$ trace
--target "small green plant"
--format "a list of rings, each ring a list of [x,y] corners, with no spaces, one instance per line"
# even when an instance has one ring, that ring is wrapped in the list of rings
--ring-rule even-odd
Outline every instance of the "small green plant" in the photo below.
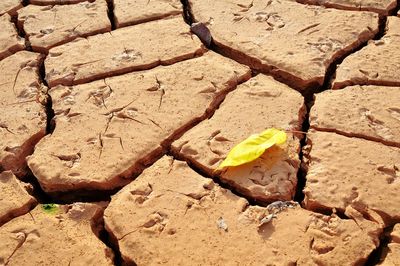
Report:
[[[42,207],[42,209],[45,213],[50,214],[54,214],[58,213],[59,209],[58,205],[56,204],[43,204]]]

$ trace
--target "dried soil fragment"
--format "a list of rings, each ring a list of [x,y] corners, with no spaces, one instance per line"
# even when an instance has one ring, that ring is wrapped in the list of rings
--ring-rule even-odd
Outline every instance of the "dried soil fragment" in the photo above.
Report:
[[[388,15],[397,5],[397,0],[296,0],[297,2],[305,4],[322,5],[327,6],[325,7],[330,7],[348,10],[365,11],[371,11],[379,13],[383,15]]]
[[[40,54],[22,51],[0,61],[0,141],[0,169],[11,170],[18,176],[23,176],[26,172],[26,164],[25,157],[33,152],[34,145],[45,135],[46,121],[46,113],[43,105],[44,101],[42,92],[45,88],[39,84],[38,69],[40,58]]]
[[[115,195],[105,212],[105,226],[118,243],[123,259],[127,262],[135,262],[139,265],[211,265],[296,265],[335,265],[352,265],[363,262],[379,242],[377,238],[379,231],[374,223],[361,219],[357,223],[352,220],[342,220],[335,216],[326,216],[310,212],[299,207],[286,208],[279,212],[267,223],[261,223],[270,213],[267,208],[248,206],[247,201],[218,186],[210,179],[204,178],[188,167],[186,163],[164,157],[142,173],[138,178]]]
[[[122,27],[124,26],[137,24],[158,19],[166,18],[167,17],[182,14],[183,10],[182,5],[180,0],[135,0],[131,1],[121,0],[114,0],[114,11],[116,23],[116,27]]]
[[[20,26],[24,28],[26,34],[34,51],[38,51],[47,53],[50,48],[73,40],[80,36],[82,37],[112,30],[111,26],[107,13],[107,4],[105,0],[99,0],[93,3],[85,2],[76,5],[60,6],[38,6],[30,5],[18,11],[18,22]]]
[[[186,133],[180,139],[173,143],[173,151],[177,154],[199,167],[209,175],[219,175],[215,171],[220,163],[224,160],[230,150],[237,144],[251,135],[272,127],[290,130],[300,130],[304,114],[303,97],[297,92],[267,76],[259,75],[249,81],[239,86],[236,90],[229,94],[211,119],[206,120]],[[260,158],[248,164],[228,169],[219,176],[223,181],[229,183],[238,190],[251,197],[263,201],[290,200],[295,193],[297,180],[296,176],[299,165],[298,155],[299,151],[299,139],[292,134],[288,132],[288,146],[284,148],[273,147]]]
[[[0,29],[1,27],[0,36],[0,60],[4,59],[4,58],[9,56],[16,52],[24,49],[24,39],[20,38],[13,23],[11,21],[11,17],[7,14],[5,14],[0,17]]]
[[[82,2],[88,1],[88,0],[33,0],[29,0],[30,4],[37,5],[59,5],[74,4]],[[89,0],[89,1],[94,2],[93,1],[93,0]]]
[[[260,0],[249,1],[207,0],[189,0],[195,20],[208,26],[215,43],[224,53],[233,58],[249,65],[256,69],[266,72],[270,72],[284,80],[294,87],[301,90],[311,87],[322,85],[326,71],[332,62],[374,36],[378,29],[378,15],[373,13],[365,12],[345,11],[333,9],[327,9],[323,7],[303,5],[295,2],[275,0],[268,1]]]
[[[22,1],[20,0],[3,0],[1,1],[0,2],[0,16],[6,13],[10,13],[8,14],[13,15],[16,13],[15,11],[21,8],[22,8]]]
[[[400,224],[396,224],[390,236],[391,240],[391,241],[388,245],[388,249],[384,259],[382,263],[378,265],[385,266],[397,266],[400,261]]]
[[[201,43],[196,36],[192,36],[189,28],[184,22],[182,18],[178,17],[176,18],[156,21],[119,29],[111,32],[89,37],[86,39],[78,39],[73,42],[62,45],[51,49],[49,55],[46,60],[46,78],[51,87],[59,84],[66,85],[78,84],[118,74],[126,73],[135,70],[140,70],[152,68],[161,64],[171,64],[186,59],[191,58],[203,53],[204,49]]]
[[[398,73],[400,66],[400,18],[390,16],[387,23],[386,34],[379,40],[370,41],[368,45],[359,51],[347,57],[338,67],[336,77],[333,86],[334,89],[339,89],[351,85],[359,84],[360,85],[377,85],[400,86],[400,77]]]
[[[152,70],[120,76],[72,87],[58,86],[50,90],[56,115],[56,128],[52,135],[45,137],[38,145],[33,155],[29,159],[29,166],[45,191],[49,192],[79,189],[112,189],[130,182],[129,178],[146,164],[153,162],[162,152],[161,145],[169,143],[195,122],[202,118],[219,104],[225,94],[240,82],[250,77],[249,69],[235,62],[210,52],[204,56],[165,67],[160,67]]]
[[[28,194],[22,182],[18,181],[16,177],[9,170],[4,172],[0,173],[0,195],[1,193],[0,202],[0,226],[7,222],[11,219],[20,215],[26,214],[30,209],[36,202],[34,198]]]
[[[400,147],[400,87],[357,86],[353,86],[342,90],[329,90],[317,95],[315,102],[310,114],[310,119],[311,127],[318,130],[327,131],[332,131],[351,136],[355,136],[369,139]]]
[[[0,262],[5,265],[74,265],[113,265],[112,261],[113,257],[112,251],[103,244],[95,235],[99,230],[99,222],[103,209],[99,205],[87,203],[75,203],[71,205],[39,205],[28,214],[14,219],[0,228]],[[52,211],[48,211],[51,206]]]
[[[350,206],[372,217],[379,215],[386,224],[390,224],[400,219],[399,209],[400,205],[400,149],[361,139],[345,137],[334,133],[315,132],[308,134],[311,144],[311,151],[305,156],[309,161],[308,173],[306,177],[307,182],[304,191],[306,208],[312,210],[330,209],[334,208],[343,211]]]

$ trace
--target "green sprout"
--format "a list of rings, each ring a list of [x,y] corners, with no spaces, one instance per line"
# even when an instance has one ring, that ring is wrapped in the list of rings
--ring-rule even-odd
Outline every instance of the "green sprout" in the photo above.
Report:
[[[51,215],[58,213],[59,208],[57,204],[44,204],[42,205],[42,209],[45,213],[49,214],[53,214]]]

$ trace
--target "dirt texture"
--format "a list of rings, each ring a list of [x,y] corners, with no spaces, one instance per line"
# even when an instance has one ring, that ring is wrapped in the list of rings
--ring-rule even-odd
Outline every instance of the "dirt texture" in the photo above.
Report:
[[[314,265],[353,265],[363,261],[378,243],[377,234],[379,230],[375,224],[360,218],[356,221],[352,220],[342,220],[334,215],[330,217],[304,210],[294,203],[286,202],[279,208],[276,204],[266,208],[249,206],[247,201],[218,186],[210,179],[204,178],[188,167],[186,163],[164,157],[148,169],[138,178],[114,196],[104,215],[106,228],[118,243],[124,260],[130,262],[134,261],[139,265],[156,265],[160,264],[177,265],[236,265],[244,262],[248,265]],[[275,218],[269,221],[265,220],[271,213]]]
[[[2,0],[0,3],[0,16],[6,13],[9,13],[10,15],[14,15],[16,14],[16,10],[20,9],[22,6],[21,0]]]
[[[183,8],[180,0],[133,0],[129,1],[123,0],[114,0],[114,8],[115,20],[117,28],[141,23],[154,20],[162,19],[171,16],[179,15],[183,13]]]
[[[400,186],[400,149],[383,145],[383,144],[356,138],[350,138],[333,133],[319,132],[309,132],[308,136],[309,146],[305,148],[306,157],[308,162],[308,173],[306,177],[307,182],[304,190],[305,196],[305,208],[316,211],[336,209],[343,212],[349,205],[380,223],[388,225],[400,220],[399,206],[400,198],[399,190]]]
[[[197,37],[192,35],[189,28],[179,16],[177,18],[155,21],[116,30],[112,32],[92,36],[85,39],[79,38],[74,41],[51,49],[49,55],[46,59],[45,63],[46,69],[46,79],[51,87],[61,84],[64,85],[72,85],[86,82],[132,71],[152,68],[158,65],[172,64],[182,60],[192,58],[203,53],[204,49],[200,41]],[[141,39],[136,37],[141,35]],[[155,50],[154,47],[160,47]]]
[[[317,95],[315,103],[310,112],[310,121],[311,127],[318,130],[335,132],[349,136],[369,139],[381,142],[390,145],[400,147],[400,87],[359,86],[354,86],[339,90],[329,90]]]
[[[288,200],[292,199],[296,190],[297,179],[296,175],[300,164],[298,157],[300,145],[299,138],[289,132],[288,143],[285,147],[275,147],[261,158],[249,164],[229,169],[221,173],[215,170],[234,146],[252,134],[260,133],[267,128],[273,127],[288,130],[300,131],[305,112],[301,95],[297,92],[267,76],[261,74],[239,86],[234,92],[229,94],[211,119],[206,120],[186,133],[183,137],[173,143],[172,148],[174,153],[195,165],[210,176],[219,176],[222,180],[248,196],[258,200],[265,201]]]
[[[34,153],[28,160],[29,166],[45,191],[49,192],[82,189],[112,189],[128,183],[133,173],[138,172],[146,165],[155,161],[162,154],[163,146],[170,142],[206,115],[221,102],[225,94],[239,83],[251,76],[248,68],[208,51],[204,56],[165,67],[160,67],[153,70],[120,76],[72,87],[58,86],[50,90],[56,117],[56,127],[54,133],[45,137],[37,146]]]
[[[338,66],[336,78],[333,84],[333,89],[339,89],[351,85],[359,84],[360,85],[375,85],[396,86],[400,86],[400,76],[397,74],[400,67],[400,53],[397,52],[400,50],[400,18],[394,17],[389,17],[387,22],[386,33],[381,39],[369,42],[368,45],[359,51],[349,56]]]
[[[334,61],[369,39],[378,32],[378,17],[376,13],[345,11],[305,5],[289,1],[272,0],[267,2],[260,0],[249,1],[203,0],[189,0],[195,20],[205,24],[210,31],[215,45],[225,54],[258,70],[271,73],[297,89],[303,90],[307,88],[323,85],[326,70]]]
[[[0,228],[0,263],[3,265],[14,265],[18,266],[23,265],[113,265],[112,261],[113,255],[112,251],[103,244],[96,236],[101,227],[96,221],[100,219],[103,210],[101,205],[86,203],[75,203],[71,205],[39,205],[33,210],[27,214],[14,219]]]
[[[25,51],[21,51],[1,61],[0,62],[0,68],[2,73],[0,76],[0,149],[0,169],[11,170],[17,175],[23,177],[26,173],[26,164],[25,157],[33,152],[34,145],[45,135],[46,123],[46,113],[44,107],[46,100],[44,95],[46,88],[39,83],[38,68],[41,58],[40,54]]]
[[[387,15],[396,8],[397,4],[397,0],[294,0],[300,3],[306,4],[321,5],[332,8],[336,8],[340,9],[351,10],[360,11],[358,10],[376,12],[383,15]]]
[[[11,21],[11,17],[7,14],[5,14],[0,17],[0,29],[1,27],[0,36],[0,60],[1,60],[19,51],[24,49],[25,46],[25,42],[23,38],[19,37],[16,29],[14,24]]]
[[[27,189],[32,191],[32,187],[19,181],[11,171],[0,172],[0,192],[1,196],[0,201],[0,226],[7,222],[13,218],[25,214],[36,204],[36,200],[32,196],[28,194]]]
[[[49,6],[39,6],[29,5],[18,11],[18,23],[20,28],[23,28],[33,50],[48,54],[48,50],[53,47],[73,40],[79,37],[83,37],[100,33],[106,32],[111,30],[111,24],[108,18],[108,9],[106,0],[99,0],[93,3],[87,2],[83,2],[75,5]]]

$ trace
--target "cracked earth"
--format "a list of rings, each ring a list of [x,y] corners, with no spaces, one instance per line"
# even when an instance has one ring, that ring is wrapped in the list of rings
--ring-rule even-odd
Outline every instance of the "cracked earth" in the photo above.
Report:
[[[395,0],[57,0],[1,0],[0,8],[0,265],[377,265],[400,265],[400,2]],[[255,161],[236,167],[220,170],[218,166],[234,146],[249,136],[272,127],[286,131],[288,138],[285,146],[272,148]]]

